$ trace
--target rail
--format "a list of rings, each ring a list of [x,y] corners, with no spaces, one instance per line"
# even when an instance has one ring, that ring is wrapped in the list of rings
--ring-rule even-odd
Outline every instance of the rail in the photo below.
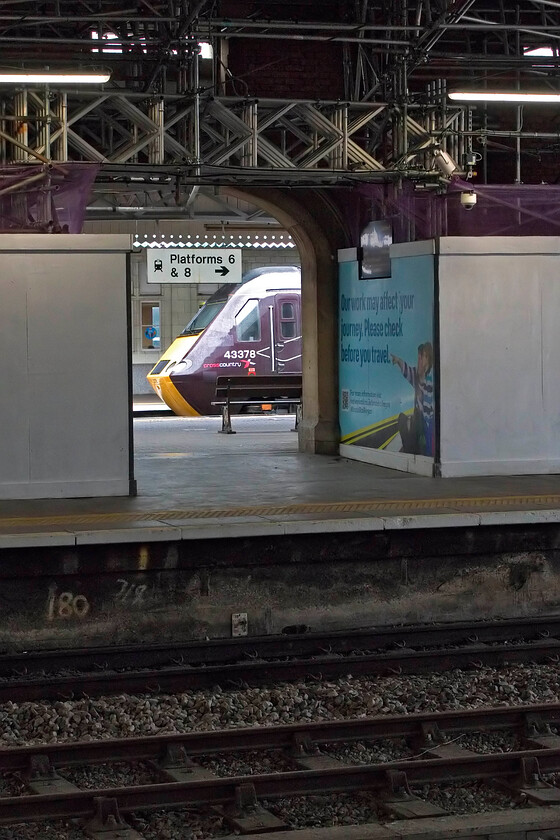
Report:
[[[216,382],[216,391],[212,405],[220,406],[222,411],[222,427],[219,433],[228,434],[235,434],[231,424],[231,406],[238,405],[296,406],[296,421],[294,430],[297,430],[300,418],[302,399],[302,374],[272,374],[270,375],[218,376]]]
[[[263,659],[333,655],[347,655],[357,651],[377,652],[434,646],[494,644],[500,642],[523,641],[527,643],[560,638],[560,616],[551,615],[489,621],[453,622],[369,627],[324,633],[310,631],[304,624],[285,627],[283,634],[181,641],[135,645],[112,645],[96,647],[25,650],[0,655],[0,681],[45,674],[62,669],[74,672],[162,667],[180,663],[191,665],[215,665]]]
[[[0,796],[0,826],[64,818],[87,820],[82,826],[89,837],[104,840],[145,837],[129,827],[120,815],[153,809],[208,808],[223,816],[225,823],[241,834],[267,831],[259,837],[268,840],[269,832],[287,828],[282,815],[268,810],[268,800],[367,791],[383,821],[362,826],[358,835],[346,826],[347,833],[336,834],[336,840],[421,836],[428,840],[445,840],[449,837],[515,836],[535,838],[539,828],[560,830],[560,792],[555,775],[560,769],[560,738],[549,730],[559,722],[560,704],[535,705],[468,709],[283,725],[182,733],[82,742],[37,744],[0,750],[0,770],[14,776],[28,791]],[[432,801],[421,786],[451,784],[497,785],[512,805],[531,804],[527,835],[520,831],[526,812],[469,814],[466,824]],[[366,764],[330,755],[332,744],[356,740],[369,742],[387,738],[406,739],[413,756]],[[103,786],[85,790],[75,784],[82,777],[71,769],[124,760],[128,763],[147,761],[151,769],[149,782],[126,781],[103,778]],[[475,752],[458,744],[458,733],[488,733],[498,730],[516,732],[519,743],[513,751]],[[204,764],[206,758],[228,751],[248,753],[254,772],[223,776]],[[253,751],[279,751],[294,767],[258,772]],[[398,824],[403,831],[389,836],[386,830]],[[312,837],[335,837],[313,830]],[[310,833],[292,835],[310,840]],[[547,805],[542,813],[534,806]],[[494,831],[481,830],[492,825]]]
[[[303,679],[336,679],[348,674],[356,676],[385,676],[397,673],[424,673],[441,672],[457,668],[469,670],[509,664],[557,661],[560,656],[560,639],[554,638],[525,643],[475,644],[451,649],[419,650],[400,648],[395,651],[370,654],[366,652],[341,656],[327,654],[311,657],[279,660],[246,661],[221,665],[207,665],[201,666],[184,664],[156,669],[127,670],[120,672],[105,670],[98,673],[79,673],[70,675],[14,678],[0,683],[0,702],[16,701],[21,702],[126,692],[156,693],[206,689],[216,685],[229,686],[249,685],[256,686]]]
[[[526,769],[538,762],[538,773],[557,773],[560,769],[560,749],[542,749],[506,753],[476,754],[419,760],[406,760],[376,764],[352,766],[341,765],[331,768],[203,779],[91,790],[55,790],[51,793],[0,797],[0,825],[60,818],[87,818],[94,814],[99,803],[115,800],[121,813],[160,808],[216,806],[232,804],[241,799],[244,791],[250,791],[255,805],[259,800],[295,796],[307,796],[365,791],[379,793],[408,794],[409,787],[445,782],[490,781],[500,777],[510,780],[513,788],[516,779],[528,799],[532,799]],[[553,785],[546,785],[555,795],[548,804],[559,804],[560,790]],[[538,802],[538,789],[533,799]]]
[[[0,752],[0,772],[5,773],[24,773],[28,771],[35,756],[47,757],[49,765],[56,768],[100,764],[123,761],[161,761],[172,747],[180,748],[190,758],[217,754],[262,751],[284,751],[295,759],[308,752],[316,755],[316,748],[334,744],[387,739],[410,739],[424,753],[439,747],[438,736],[443,744],[460,733],[509,731],[518,733],[527,746],[535,747],[534,738],[542,737],[541,748],[549,741],[558,747],[560,738],[550,734],[550,727],[560,725],[560,703],[540,703],[521,706],[480,707],[473,709],[456,709],[372,717],[226,729],[168,733],[124,738],[105,738],[95,741],[55,742],[13,747],[1,747]]]

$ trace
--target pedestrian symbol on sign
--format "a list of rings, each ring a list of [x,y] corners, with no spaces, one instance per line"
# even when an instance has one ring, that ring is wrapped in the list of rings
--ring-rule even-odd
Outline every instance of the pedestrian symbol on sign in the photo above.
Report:
[[[157,330],[154,326],[150,326],[146,328],[145,333],[146,338],[150,339],[150,340],[154,338],[157,334]]]

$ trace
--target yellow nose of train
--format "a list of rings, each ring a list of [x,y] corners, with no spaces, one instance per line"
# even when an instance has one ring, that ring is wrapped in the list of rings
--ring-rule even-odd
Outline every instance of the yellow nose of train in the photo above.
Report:
[[[192,336],[179,336],[170,346],[162,357],[147,376],[148,381],[156,393],[177,415],[191,417],[200,416],[199,412],[192,407],[179,392],[171,380],[170,374],[173,370],[178,369],[183,365],[187,366],[189,362],[185,358],[200,335]]]

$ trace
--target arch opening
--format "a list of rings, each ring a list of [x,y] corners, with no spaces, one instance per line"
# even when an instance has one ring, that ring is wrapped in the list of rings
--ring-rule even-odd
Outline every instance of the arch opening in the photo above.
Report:
[[[244,188],[223,187],[223,193],[252,203],[276,218],[292,237],[298,248],[301,262],[303,346],[303,416],[299,428],[299,451],[316,454],[338,454],[339,438],[338,410],[337,317],[337,249],[351,246],[351,240],[346,223],[339,208],[323,191],[310,188],[298,190],[296,198],[291,190],[279,188]]]

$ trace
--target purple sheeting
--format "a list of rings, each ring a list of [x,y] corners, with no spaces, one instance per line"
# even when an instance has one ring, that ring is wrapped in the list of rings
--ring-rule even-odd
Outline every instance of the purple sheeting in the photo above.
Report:
[[[94,163],[64,163],[52,165],[38,164],[0,166],[0,233],[81,233],[87,204],[93,183],[99,170],[99,165]]]
[[[416,191],[413,183],[405,182],[400,186],[389,184],[362,185],[358,189],[362,199],[362,228],[369,220],[386,219],[392,222],[394,242],[416,241],[442,236],[491,236],[560,235],[560,185],[480,185],[454,178],[446,192],[440,195],[430,191]],[[461,204],[460,193],[472,191],[476,193],[477,203],[471,210],[465,210]]]
[[[444,193],[416,189],[414,183],[405,180],[399,184],[362,184],[354,190],[343,188],[338,193],[337,202],[344,210],[348,226],[352,228],[355,238],[370,220],[385,219],[392,223],[394,242],[416,241],[442,236],[475,236],[560,235],[560,185],[481,185],[455,178]],[[93,183],[100,167],[97,163],[71,162],[51,165],[31,164],[0,166],[0,232],[80,233]],[[467,211],[461,206],[460,193],[474,191],[477,196],[476,207]]]

